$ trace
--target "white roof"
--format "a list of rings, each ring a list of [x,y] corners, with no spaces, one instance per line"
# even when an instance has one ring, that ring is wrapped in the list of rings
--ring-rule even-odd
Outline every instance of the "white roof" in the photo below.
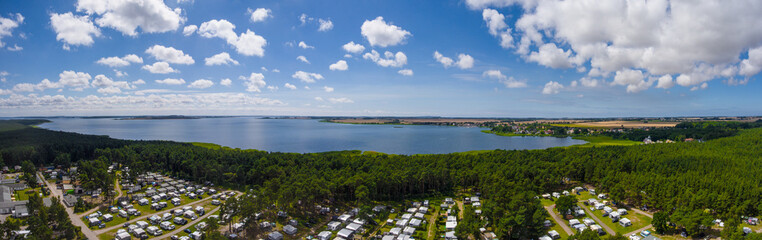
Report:
[[[349,229],[353,231],[354,232],[358,230],[361,226],[361,225],[354,223],[349,224],[346,228],[347,229]]]

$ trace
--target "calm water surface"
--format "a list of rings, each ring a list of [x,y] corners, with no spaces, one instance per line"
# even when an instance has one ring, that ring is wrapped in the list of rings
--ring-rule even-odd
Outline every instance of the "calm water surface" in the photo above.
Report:
[[[363,125],[328,123],[317,120],[279,119],[263,119],[255,117],[235,117],[231,118],[213,118],[166,120],[131,120],[68,118],[52,118],[50,122],[39,126],[47,129],[98,135],[107,135],[113,138],[137,140],[168,140],[184,142],[207,142],[235,148],[264,150],[278,152],[296,152],[301,153],[349,150],[375,151],[394,154],[426,154],[459,152],[475,150],[511,149],[538,149],[579,144],[584,144],[585,141],[568,138],[540,137],[506,137],[482,133],[480,128],[428,126],[405,126],[401,128],[390,125]]]

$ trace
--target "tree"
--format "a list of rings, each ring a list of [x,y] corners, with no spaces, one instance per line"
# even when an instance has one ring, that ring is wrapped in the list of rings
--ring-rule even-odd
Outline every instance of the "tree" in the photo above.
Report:
[[[668,222],[670,221],[670,217],[668,213],[663,211],[660,211],[653,214],[652,225],[653,225],[657,233],[661,234],[665,234],[668,230]]]
[[[567,196],[562,196],[558,198],[555,202],[556,204],[555,209],[559,211],[562,215],[566,215],[575,207],[578,201],[575,195],[569,195]]]
[[[570,236],[569,236],[568,240],[601,240],[600,237],[597,232],[592,231],[592,230],[587,229],[582,232],[581,233]]]

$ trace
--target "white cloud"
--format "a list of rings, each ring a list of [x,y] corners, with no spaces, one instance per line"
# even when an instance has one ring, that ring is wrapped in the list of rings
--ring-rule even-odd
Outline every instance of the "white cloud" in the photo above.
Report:
[[[115,94],[122,93],[121,89],[116,87],[110,86],[110,87],[100,88],[96,91],[99,93],[106,94]]]
[[[155,80],[156,83],[170,85],[181,85],[186,83],[184,79],[180,79],[166,78],[167,79],[159,80]]]
[[[474,58],[467,54],[459,54],[458,56],[458,60],[456,63],[457,66],[461,69],[468,69],[473,67],[474,62]]]
[[[61,14],[52,13],[50,16],[50,22],[53,29],[56,33],[56,40],[64,42],[64,49],[69,49],[69,45],[79,45],[90,46],[94,42],[93,37],[97,37],[101,36],[101,32],[91,21],[88,16],[76,16],[70,12]]]
[[[321,97],[315,97],[314,99],[317,101],[323,101],[325,100]]]
[[[674,86],[674,83],[672,77],[669,75],[665,75],[659,78],[658,79],[658,80],[656,88],[659,88],[668,89]]]
[[[342,48],[346,51],[350,53],[357,54],[362,53],[365,49],[365,47],[361,44],[357,44],[352,41],[342,46]]]
[[[542,91],[542,94],[557,94],[561,91],[560,90],[564,88],[560,83],[553,81],[549,81],[551,82],[546,83]]]
[[[260,73],[251,73],[249,77],[243,76],[239,76],[239,79],[244,80],[244,85],[248,87],[247,88],[246,91],[251,92],[261,92],[260,88],[265,87],[266,83],[264,80],[264,75]]]
[[[307,44],[303,41],[300,41],[298,44],[299,47],[305,49],[314,49],[314,46],[311,46]]]
[[[232,84],[232,80],[228,78],[224,79],[223,78],[220,82],[220,85],[225,86],[231,86]]]
[[[762,4],[752,4],[748,1],[717,1],[664,0],[644,1],[614,0],[607,1],[585,0],[466,0],[467,7],[482,10],[483,16],[492,35],[502,36],[500,29],[508,29],[505,17],[487,7],[501,8],[513,5],[521,5],[513,31],[517,39],[517,51],[523,59],[553,68],[590,67],[589,77],[603,76],[608,78],[609,74],[626,69],[639,69],[645,77],[670,75],[675,76],[676,84],[687,87],[695,86],[719,78],[732,78],[730,69],[738,69],[735,74],[747,77],[760,73],[751,62],[739,59],[744,51],[759,48],[762,41],[762,28],[737,23],[756,22],[762,9]],[[656,77],[652,80],[640,82],[631,86],[627,84],[630,92],[645,90],[651,86]]]
[[[176,49],[172,47],[167,47],[160,45],[154,45],[146,50],[145,52],[151,55],[156,59],[160,61],[177,64],[186,64],[188,65],[196,63],[191,56],[185,53],[181,50]]]
[[[64,71],[59,74],[59,83],[64,86],[75,87],[86,87],[89,85],[89,81],[91,77],[88,73],[80,72],[68,71]]]
[[[257,8],[256,10],[248,9],[248,11],[250,14],[250,20],[253,22],[262,22],[266,20],[267,18],[271,18],[272,16],[272,12],[270,9],[262,8]]]
[[[227,64],[239,65],[239,62],[231,58],[229,54],[226,52],[221,52],[221,53],[211,56],[213,57],[205,58],[205,65],[209,66],[218,65],[229,65]]]
[[[285,83],[284,86],[285,87],[292,90],[296,90],[296,86],[292,84],[288,83]]]
[[[188,85],[188,88],[205,89],[210,87],[214,85],[215,84],[211,81],[206,79],[199,79],[195,81]]]
[[[137,85],[141,85],[146,83],[144,80],[140,79],[137,80],[132,82],[132,84]]]
[[[13,47],[10,46],[6,48],[10,51],[19,51],[23,50],[23,47],[19,46],[16,44],[15,43]],[[0,47],[2,44],[2,42],[0,42]]]
[[[411,35],[411,33],[397,26],[391,24],[384,21],[383,17],[380,16],[373,20],[366,20],[361,27],[361,34],[367,39],[371,46],[377,46],[381,47],[394,46],[403,43],[406,38]]]
[[[413,70],[409,69],[403,69],[398,71],[398,74],[405,76],[413,76],[414,73]]]
[[[3,37],[7,37],[12,36],[12,33],[13,29],[17,28],[19,25],[23,23],[24,17],[20,13],[16,13],[15,15],[15,19],[9,18],[5,18],[1,16],[0,17],[0,47],[3,47],[5,44],[2,40]]]
[[[335,63],[331,64],[329,67],[330,70],[335,71],[344,71],[348,70],[348,65],[346,61],[344,60],[340,60]]]
[[[321,74],[305,72],[303,71],[296,71],[292,76],[292,78],[297,79],[303,82],[308,83],[313,83],[317,80],[325,79],[324,78]]]
[[[141,68],[155,74],[163,74],[179,72],[179,71],[170,67],[168,63],[164,62],[155,62],[154,64],[150,65],[145,65]]]
[[[93,80],[91,84],[93,87],[100,88],[110,88],[129,89],[133,89],[134,87],[127,82],[125,81],[114,81],[104,75],[98,75],[93,78]]]
[[[280,88],[276,86],[269,85],[268,87],[267,85],[267,89],[271,91],[272,92],[274,92]]]
[[[739,74],[749,77],[758,74],[762,69],[762,47],[757,47],[748,51],[748,58],[743,60],[740,65],[740,69]]]
[[[6,82],[7,80],[7,76],[11,75],[8,73],[10,72],[4,71],[0,71],[0,82]]]
[[[571,57],[571,50],[564,51],[563,49],[559,48],[553,43],[543,44],[539,49],[539,52],[533,52],[529,55],[528,60],[539,64],[547,67],[556,68],[569,68],[573,67],[573,66],[569,58]]]
[[[90,15],[95,14],[101,16],[94,21],[101,27],[109,27],[117,30],[127,35],[136,36],[138,27],[142,28],[142,32],[151,33],[160,33],[172,31],[177,29],[185,22],[185,18],[181,16],[181,8],[172,9],[164,4],[163,0],[79,0],[77,3],[77,10],[84,12]]]
[[[107,57],[99,59],[99,60],[95,62],[102,65],[104,65],[115,68],[118,67],[123,67],[128,66],[132,63],[143,63],[143,59],[140,57],[136,55],[132,54],[129,54],[125,56],[120,58],[120,57],[113,56],[115,57]]]
[[[406,55],[402,52],[398,52],[395,54],[391,52],[387,51],[383,54],[385,58],[381,58],[380,54],[377,51],[373,50],[369,53],[365,53],[363,56],[364,59],[368,59],[373,61],[378,65],[384,67],[402,67],[407,63],[407,59]]]
[[[345,97],[340,97],[342,98],[328,98],[328,100],[329,102],[334,104],[339,103],[354,103],[354,101],[350,99]]]
[[[334,91],[334,88],[326,86],[323,87],[323,88],[325,92],[329,92],[329,93]]]
[[[486,76],[490,78],[496,79],[507,88],[520,88],[527,87],[527,85],[525,81],[519,81],[512,77],[508,77],[503,74],[500,70],[488,70],[483,73],[483,76]]]
[[[301,55],[296,58],[296,59],[305,63],[310,64],[310,63],[306,58],[306,57]]]
[[[618,85],[627,86],[627,93],[636,93],[649,88],[653,82],[651,81],[645,81],[645,76],[642,71],[638,70],[629,69],[625,69],[617,72],[611,85]]]
[[[211,38],[217,37],[226,40],[227,43],[235,48],[238,53],[247,56],[255,56],[264,57],[264,47],[268,44],[265,38],[248,29],[245,33],[241,33],[239,37],[234,31],[235,25],[226,20],[222,19],[223,20],[212,20],[202,23],[198,30],[198,32],[202,37]]]
[[[488,31],[491,35],[500,38],[500,45],[504,48],[513,48],[513,38],[511,34],[511,30],[505,22],[505,16],[497,11],[493,9],[484,9],[482,13],[483,20],[485,21],[489,30]]]
[[[599,86],[598,85],[599,81],[596,79],[585,77],[584,77],[579,80],[579,81],[582,86],[591,88]]]
[[[273,69],[272,72],[277,73],[281,72],[280,71],[279,69]]]
[[[13,90],[4,89],[0,89],[0,95],[8,95],[13,94]]]
[[[194,25],[188,25],[183,28],[183,35],[186,36],[190,36],[195,33],[198,28],[198,26]]]
[[[454,60],[448,57],[444,57],[442,54],[437,51],[435,51],[433,55],[436,61],[437,61],[442,64],[445,68],[447,68],[453,65],[454,61]]]
[[[333,24],[331,20],[318,19],[319,23],[319,26],[318,31],[324,32],[333,29]]]

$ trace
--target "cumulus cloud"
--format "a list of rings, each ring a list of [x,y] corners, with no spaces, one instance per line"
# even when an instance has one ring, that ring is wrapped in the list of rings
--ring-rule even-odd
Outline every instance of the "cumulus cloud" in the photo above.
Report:
[[[211,80],[203,79],[199,79],[195,81],[188,85],[188,88],[205,89],[210,87],[214,85],[214,84]]]
[[[586,77],[584,77],[579,80],[579,81],[582,86],[591,88],[596,87],[597,87],[599,82],[597,79]]]
[[[329,92],[329,93],[334,91],[334,88],[326,86],[323,87],[323,88],[325,92]]]
[[[333,29],[333,22],[330,20],[318,19],[319,23],[319,26],[318,31],[324,32]]]
[[[527,85],[525,81],[519,81],[512,77],[508,77],[505,75],[499,70],[487,70],[489,71],[485,71],[482,75],[493,79],[497,79],[499,83],[503,84],[506,88],[520,88],[527,87]]]
[[[19,51],[23,50],[23,47],[19,46],[16,44],[15,43],[13,47],[10,46],[6,48],[10,51]],[[3,42],[0,42],[0,46],[2,43]]]
[[[190,36],[195,33],[198,28],[198,26],[194,25],[188,25],[183,28],[183,35],[186,36]]]
[[[653,82],[645,80],[645,76],[642,71],[638,70],[629,69],[625,69],[616,72],[612,85],[618,85],[627,86],[627,93],[636,93],[649,88]]]
[[[19,25],[23,23],[24,19],[23,14],[22,16],[19,12],[12,16],[16,18],[7,18],[0,16],[0,47],[2,47],[6,44],[2,41],[2,38],[12,36],[12,33],[13,29],[17,28]]]
[[[251,73],[249,77],[243,76],[239,76],[239,79],[244,80],[244,85],[248,87],[247,88],[246,91],[251,92],[261,92],[260,88],[265,87],[266,83],[264,80],[264,75],[260,73]]]
[[[186,83],[184,79],[179,79],[169,78],[165,78],[167,79],[159,80],[155,80],[156,83],[170,85],[181,85]]]
[[[458,57],[458,61],[456,62],[451,58],[443,56],[442,54],[437,51],[435,51],[433,55],[435,60],[443,65],[443,67],[448,68],[454,65],[458,66],[461,69],[468,69],[473,67],[474,61],[473,57],[467,54],[459,54]]]
[[[398,74],[405,76],[413,76],[414,73],[413,70],[409,69],[403,69],[398,71]]]
[[[112,28],[130,36],[136,36],[138,26],[143,32],[150,33],[162,33],[176,30],[185,22],[185,18],[181,16],[181,9],[177,8],[173,9],[169,8],[162,0],[79,0],[76,5],[78,11],[84,12],[90,15],[97,15],[99,16],[95,21],[99,26]]]
[[[232,80],[228,78],[224,79],[223,78],[220,82],[220,85],[225,86],[231,86],[232,84]]]
[[[132,82],[132,84],[137,85],[145,84],[146,82],[144,80],[140,79],[137,80]]]
[[[329,102],[334,104],[339,103],[354,103],[354,101],[350,99],[345,97],[340,97],[342,98],[328,98],[328,100]]]
[[[307,44],[303,41],[301,41],[298,43],[298,47],[305,49],[314,49],[314,46],[311,46]]]
[[[363,56],[364,59],[368,59],[374,62],[378,65],[384,67],[400,67],[404,66],[407,62],[407,56],[402,52],[398,52],[395,54],[391,52],[385,51],[383,59],[378,52],[373,50],[369,53],[365,53]]]
[[[355,43],[352,41],[350,41],[350,42],[342,46],[342,47],[345,51],[350,53],[357,54],[362,53],[365,49],[365,47],[363,45]]]
[[[301,55],[296,58],[296,59],[305,63],[310,64],[310,63],[306,57]]]
[[[264,57],[264,48],[267,44],[266,39],[252,31],[247,29],[247,31],[238,35],[234,32],[235,26],[227,20],[221,19],[223,20],[212,20],[202,23],[198,30],[199,35],[208,38],[219,38],[224,39],[227,43],[235,48],[238,53],[247,56],[253,56]]]
[[[500,45],[504,48],[513,48],[513,38],[511,34],[511,30],[505,22],[505,16],[497,11],[493,9],[484,9],[482,13],[483,20],[485,21],[489,30],[488,31],[491,35],[500,38]]]
[[[229,65],[227,64],[239,65],[239,62],[231,58],[229,54],[226,52],[221,52],[221,53],[211,56],[213,57],[205,58],[205,65],[209,66],[218,65]]]
[[[150,65],[145,65],[141,68],[155,74],[161,74],[174,73],[179,72],[178,70],[174,69],[166,62],[155,62],[154,64]]]
[[[446,68],[447,68],[453,65],[454,61],[454,60],[448,57],[444,57],[442,54],[437,51],[435,51],[433,55],[436,61],[440,63]]]
[[[329,67],[330,70],[335,71],[344,71],[348,70],[348,65],[346,61],[344,60],[340,60],[335,63],[331,64]]]
[[[512,34],[517,37],[516,51],[525,60],[553,68],[565,68],[590,66],[590,77],[607,76],[625,69],[638,69],[645,78],[653,79],[626,85],[630,93],[649,89],[656,76],[676,75],[675,81],[679,86],[689,87],[700,86],[709,81],[720,78],[732,78],[733,71],[728,69],[738,69],[735,74],[746,77],[759,73],[751,57],[747,61],[739,59],[747,49],[751,55],[753,49],[759,48],[762,41],[762,28],[737,23],[758,22],[762,4],[752,4],[748,1],[716,1],[665,0],[643,1],[613,0],[609,1],[583,0],[548,0],[542,1],[520,0],[466,0],[467,6],[472,9],[481,9],[491,35],[499,35],[501,29],[508,29],[504,16],[491,9],[484,9],[491,7],[499,8],[514,5],[522,6]],[[627,78],[620,74],[620,79]]]
[[[292,78],[297,79],[303,82],[308,83],[313,83],[317,80],[325,79],[324,78],[321,74],[305,72],[303,71],[296,71],[292,76]]]
[[[262,8],[258,8],[255,10],[253,10],[249,8],[248,11],[250,15],[250,20],[253,22],[262,22],[266,20],[267,18],[271,18],[272,16],[272,12],[270,9]]]
[[[748,50],[748,58],[743,60],[740,65],[740,74],[748,77],[758,74],[762,68],[762,46]]]
[[[296,90],[296,86],[292,84],[288,83],[285,83],[284,86],[285,87],[292,90]]]
[[[557,94],[561,92],[559,91],[565,87],[563,85],[559,83],[554,81],[549,81],[551,82],[546,83],[542,91],[542,94],[547,94],[545,95],[553,94]]]
[[[0,71],[0,82],[6,82],[7,80],[7,76],[11,75],[10,74],[9,72],[5,71]]]
[[[664,75],[664,76],[658,78],[657,84],[656,88],[668,89],[674,86],[674,82],[673,81],[672,76],[668,75]]]
[[[75,16],[72,12],[60,14],[52,13],[50,16],[50,22],[53,29],[56,33],[56,40],[63,42],[64,44],[63,48],[68,50],[72,46],[80,45],[89,46],[94,42],[93,37],[97,37],[101,36],[101,32],[93,23],[88,16]]]
[[[185,53],[181,50],[176,49],[172,47],[167,47],[160,45],[154,45],[146,50],[145,52],[151,55],[156,59],[160,61],[177,64],[186,64],[188,65],[196,63],[191,56]]]
[[[373,20],[366,20],[361,27],[361,33],[371,46],[377,46],[381,47],[394,46],[403,43],[406,38],[412,35],[410,32],[390,23],[385,22],[382,16],[380,16]]]
[[[122,89],[131,89],[135,88],[134,86],[125,81],[114,81],[104,75],[98,75],[93,78],[93,80],[91,84],[93,87],[100,88],[112,88],[108,90],[103,90],[106,91],[113,91],[113,88]]]
[[[129,54],[122,57],[107,57],[99,59],[96,63],[107,66],[116,68],[117,67],[123,67],[128,66],[132,63],[136,63],[140,64],[143,63],[143,59],[140,57],[134,54]]]

